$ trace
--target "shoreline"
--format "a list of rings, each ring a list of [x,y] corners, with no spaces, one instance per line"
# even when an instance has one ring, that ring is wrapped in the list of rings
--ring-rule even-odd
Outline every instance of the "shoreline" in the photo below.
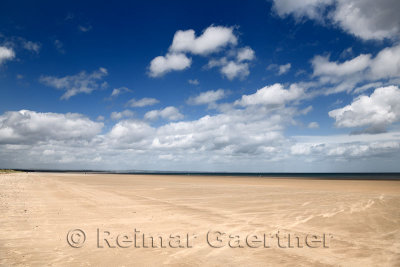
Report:
[[[151,175],[174,176],[192,176],[215,177],[221,177],[258,178],[294,179],[298,178],[299,179],[336,180],[375,180],[382,181],[386,180],[393,181],[400,181],[400,173],[396,172],[374,172],[372,173],[368,172],[362,173],[358,172],[324,173],[295,173],[291,172],[289,173],[279,172],[275,173],[241,172],[188,172],[184,171],[180,172],[172,171],[110,171],[88,170],[48,170],[16,169],[10,169],[8,170],[16,172],[39,173],[48,173],[95,174],[124,175]]]

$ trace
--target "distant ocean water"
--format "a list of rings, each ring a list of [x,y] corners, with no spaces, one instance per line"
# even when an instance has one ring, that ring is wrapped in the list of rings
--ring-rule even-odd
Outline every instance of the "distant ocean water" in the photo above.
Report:
[[[63,173],[61,172],[72,173],[93,173],[116,174],[131,174],[154,175],[178,175],[201,176],[224,176],[247,177],[283,178],[293,178],[316,179],[348,180],[400,180],[400,173],[292,173],[279,172],[273,173],[259,172],[202,172],[180,171],[144,171],[140,170],[136,171],[135,170],[127,171],[110,171],[88,170],[51,170],[47,169],[43,170],[36,169],[32,170],[19,169],[19,171],[38,172],[56,172]]]

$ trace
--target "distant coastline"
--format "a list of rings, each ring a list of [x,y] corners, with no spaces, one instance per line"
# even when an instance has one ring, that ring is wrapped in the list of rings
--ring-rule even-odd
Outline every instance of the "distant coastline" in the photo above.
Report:
[[[329,173],[315,173],[275,172],[207,172],[185,171],[175,171],[133,170],[123,171],[101,170],[75,170],[43,169],[17,169],[19,168],[11,170],[16,171],[26,172],[69,173],[80,173],[103,174],[118,174],[125,175],[123,174],[150,175],[178,175],[182,176],[186,175],[191,176],[218,176],[251,177],[274,178],[290,178],[313,179],[347,180],[400,180],[400,172],[391,172],[361,173],[357,172]]]

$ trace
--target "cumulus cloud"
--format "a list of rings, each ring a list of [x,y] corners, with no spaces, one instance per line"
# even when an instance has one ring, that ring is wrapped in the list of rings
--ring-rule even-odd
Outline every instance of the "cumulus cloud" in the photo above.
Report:
[[[331,75],[338,76],[351,75],[358,72],[365,70],[369,66],[371,62],[371,55],[366,55],[362,54],[350,60],[348,60],[342,63],[334,62],[329,61],[329,57],[315,56],[312,60],[312,64],[314,73],[313,74],[314,76]]]
[[[336,109],[329,112],[329,116],[335,119],[336,126],[341,127],[348,127],[350,128],[367,126],[367,128],[361,131],[355,133],[361,133],[365,132],[370,133],[377,133],[384,132],[387,126],[400,120],[400,89],[396,86],[389,86],[387,87],[382,87],[378,88],[369,96],[364,95],[357,98],[349,105],[342,108]]]
[[[221,57],[223,58],[215,59],[214,58],[209,60],[209,61],[205,67],[208,68],[221,67],[227,65],[229,61],[228,61],[227,57]]]
[[[65,168],[132,168],[139,165],[143,169],[164,169],[187,166],[191,169],[198,169],[195,162],[201,162],[201,166],[215,166],[223,171],[225,166],[231,166],[227,170],[232,170],[232,162],[241,164],[241,170],[251,170],[251,166],[271,166],[276,162],[290,162],[290,158],[296,162],[307,154],[307,159],[332,162],[357,158],[370,158],[396,154],[400,151],[400,133],[390,133],[319,137],[318,136],[286,138],[284,134],[287,125],[293,125],[296,117],[306,113],[309,109],[301,110],[297,102],[301,102],[305,96],[304,90],[298,85],[285,86],[279,83],[262,88],[251,94],[244,95],[225,109],[218,110],[216,114],[203,116],[194,120],[180,121],[184,117],[175,107],[168,107],[146,113],[144,121],[127,118],[128,114],[117,114],[119,120],[106,132],[102,134],[103,123],[93,121],[80,114],[41,113],[32,111],[7,112],[0,116],[0,164],[19,167],[22,159],[25,166],[61,166]],[[338,127],[367,127],[393,124],[400,120],[400,88],[394,86],[378,88],[372,95],[356,98],[350,105],[330,112],[329,115],[335,119]],[[193,104],[206,104],[220,100],[225,93],[221,90],[204,92],[192,98]],[[151,126],[149,121],[158,118],[177,121],[163,122],[157,126]],[[307,125],[313,129],[319,125],[315,121]],[[170,166],[175,161],[177,165]]]
[[[374,79],[385,78],[400,77],[400,45],[389,47],[384,49],[380,51],[377,55],[372,61],[370,65],[370,73]]]
[[[185,168],[192,170],[208,170],[212,169],[226,171],[281,170],[283,160],[293,166],[297,164],[306,165],[305,158],[310,161],[319,161],[318,165],[312,164],[308,170],[325,170],[320,166],[337,166],[336,162],[343,161],[347,167],[350,159],[362,158],[369,167],[368,157],[376,161],[376,157],[400,155],[400,134],[396,132],[371,135],[316,136],[292,137],[288,140],[283,133],[285,128],[299,112],[296,108],[282,106],[279,110],[268,109],[264,106],[250,106],[243,109],[231,109],[218,114],[204,116],[198,119],[187,121],[170,122],[157,127],[150,126],[147,122],[131,119],[119,121],[106,133],[100,133],[104,123],[94,122],[80,114],[41,113],[30,111],[7,112],[0,116],[0,165],[16,168],[66,168],[77,169],[81,168],[104,169],[135,169],[138,165],[142,169],[174,170]],[[295,166],[287,170],[298,170]]]
[[[274,0],[273,10],[280,16],[283,17],[290,15],[294,15],[296,19],[300,19],[304,17],[309,17],[307,18],[313,19],[322,20],[322,13],[327,5],[332,4],[334,0],[308,0],[304,1],[288,0]]]
[[[290,70],[291,66],[291,64],[289,63],[282,65],[279,66],[279,70],[278,75],[281,75],[286,73]]]
[[[291,63],[287,63],[282,65],[272,64],[267,67],[267,70],[272,70],[277,72],[277,75],[282,75],[288,72],[291,68]]]
[[[333,144],[329,144],[324,143],[318,144],[296,144],[291,147],[291,154],[298,156],[308,156],[308,158],[312,160],[323,159],[331,158],[343,160],[349,160],[357,158],[366,158],[370,157],[388,155],[399,152],[400,148],[400,143],[397,139],[397,141],[375,142],[361,142]]]
[[[328,56],[315,56],[311,61],[313,68],[313,76],[319,78],[320,84],[334,85],[329,89],[324,93],[328,94],[345,91],[351,92],[354,88],[357,92],[361,92],[371,88],[368,84],[377,84],[378,81],[385,80],[390,84],[391,79],[395,79],[400,77],[400,45],[395,45],[395,46],[384,48],[374,57],[370,54],[362,54],[354,58],[342,62],[334,61],[330,61]]]
[[[188,52],[199,55],[206,55],[218,51],[225,46],[229,44],[236,45],[237,39],[233,32],[233,27],[211,26],[204,30],[204,32],[200,36],[196,37],[194,30],[178,31],[175,33],[172,44],[169,51],[176,52]]]
[[[5,62],[11,60],[15,58],[15,53],[13,49],[12,48],[8,48],[3,46],[0,46],[0,65],[1,65]]]
[[[233,31],[234,27],[210,26],[203,31],[202,35],[196,37],[194,30],[177,31],[174,36],[173,41],[166,56],[159,56],[155,58],[150,62],[149,70],[149,76],[154,77],[160,77],[171,71],[180,71],[190,67],[193,60],[186,55],[189,54],[205,56],[221,51],[231,44],[232,49],[227,52],[228,57],[222,57],[218,60],[214,59],[210,60],[207,66],[208,68],[219,67],[222,74],[232,81],[235,77],[244,78],[249,75],[249,62],[255,58],[255,52],[249,47],[245,47],[238,49],[234,48],[237,44],[237,38]]]
[[[225,76],[230,80],[232,80],[237,77],[241,78],[242,79],[248,76],[250,72],[249,71],[249,67],[248,63],[237,63],[233,61],[229,61],[226,65],[221,68],[221,73]]]
[[[342,162],[348,166],[358,164],[362,164],[355,168],[346,170],[358,170],[361,166],[364,171],[376,171],[376,160],[383,157],[389,157],[394,159],[393,162],[397,162],[400,149],[400,137],[399,132],[394,132],[390,133],[381,133],[373,135],[364,134],[360,135],[353,135],[307,136],[294,136],[295,143],[290,147],[290,154],[296,157],[300,160],[305,158],[309,162],[316,162],[320,165],[327,161],[331,167],[333,165],[332,171],[336,170],[336,166]],[[347,163],[352,160],[352,164]]]
[[[357,87],[353,92],[354,94],[358,94],[363,92],[372,88],[382,87],[383,83],[381,82],[375,82],[371,83],[368,83],[362,86]]]
[[[400,31],[400,19],[398,15],[400,11],[400,5],[399,1],[393,0],[382,0],[378,1],[370,0],[365,1],[355,0],[351,1],[345,0],[339,0],[332,19],[346,31],[363,39],[376,39],[381,40],[385,38],[398,38]]]
[[[155,133],[155,129],[144,122],[136,120],[125,120],[117,123],[106,136],[107,138],[106,142],[111,144],[115,147],[122,149],[130,149],[133,145],[137,148],[145,144],[149,145],[149,141],[151,140]]]
[[[192,121],[171,123],[159,128],[157,132],[157,137],[153,140],[152,145],[155,149],[166,150],[172,150],[170,149],[198,152],[205,151],[217,153],[220,155],[245,155],[270,154],[277,151],[283,138],[280,129],[283,117],[277,116],[271,116],[269,120],[261,120],[260,117],[266,118],[263,116],[254,116],[243,111],[235,111],[231,113],[220,114],[213,116],[205,116],[197,120]]]
[[[22,50],[26,50],[32,52],[36,54],[39,54],[41,47],[42,46],[40,42],[36,42],[30,41],[22,37],[16,36],[10,36],[12,37],[1,35],[0,33],[0,38],[4,40],[2,40],[3,45],[0,46],[0,50],[4,50],[0,52],[0,62],[1,60],[1,54],[5,52],[5,55],[14,55],[11,59],[15,57],[15,51]]]
[[[190,67],[190,66],[192,62],[191,58],[188,58],[185,54],[179,53],[177,54],[173,53],[169,53],[165,56],[159,56],[153,59],[150,64],[149,71],[149,75],[152,77],[159,77],[171,71],[180,71]]]
[[[292,101],[299,100],[304,96],[304,90],[300,87],[294,84],[289,87],[289,89],[285,89],[282,84],[277,84],[270,86],[266,86],[260,89],[255,93],[250,95],[243,95],[240,100],[235,101],[235,105],[246,106],[260,105],[271,106],[280,106]]]
[[[100,69],[89,74],[85,71],[81,71],[81,72],[75,75],[67,76],[63,77],[47,76],[41,76],[39,80],[42,84],[66,91],[62,96],[61,99],[67,99],[78,94],[83,93],[90,94],[92,91],[104,88],[108,84],[104,83],[100,83],[103,78],[108,74],[106,68],[98,68]]]
[[[295,109],[282,107],[279,111],[276,109],[272,110],[262,106],[239,109],[230,109],[215,115],[207,115],[195,120],[172,122],[162,125],[157,128],[150,127],[147,123],[135,121],[123,121],[124,127],[120,125],[114,128],[121,128],[118,130],[120,138],[123,136],[129,137],[131,124],[135,127],[142,127],[144,132],[139,138],[134,138],[134,147],[144,152],[150,150],[152,155],[157,155],[173,154],[174,159],[180,159],[181,162],[189,157],[191,161],[196,158],[201,159],[204,164],[207,160],[216,161],[224,161],[231,157],[235,157],[252,158],[256,155],[266,160],[271,160],[281,150],[284,143],[286,142],[282,132],[284,128],[284,124],[291,122],[293,115],[298,114]],[[155,119],[162,116],[161,112],[171,110],[174,115],[177,110],[170,107],[164,109],[151,111],[146,114],[147,119]],[[129,145],[133,145],[133,141],[129,141]],[[164,114],[165,118],[170,115]],[[206,102],[205,99],[199,102]],[[218,98],[214,96],[214,101]]]
[[[24,166],[61,166],[61,168],[124,168],[131,169],[138,165],[143,169],[167,169],[188,167],[193,170],[213,166],[220,170],[232,170],[232,162],[236,162],[247,171],[253,163],[263,167],[267,163],[272,164],[286,157],[290,141],[284,135],[285,127],[294,123],[294,117],[304,114],[296,105],[285,105],[295,101],[295,95],[302,95],[302,91],[290,85],[287,90],[283,85],[273,85],[261,89],[257,92],[240,98],[237,105],[226,103],[229,107],[217,110],[216,114],[203,116],[192,120],[182,121],[183,116],[174,106],[147,112],[144,121],[121,117],[108,132],[102,133],[103,123],[93,121],[79,114],[62,114],[29,112],[29,114],[42,114],[29,117],[23,111],[3,114],[0,121],[0,163],[9,166],[18,166],[24,160]],[[215,101],[222,97],[222,91],[216,90],[192,99],[198,104]],[[151,126],[150,121],[159,118],[167,120],[155,124],[159,126]],[[269,100],[268,95],[280,99],[277,101]],[[261,102],[255,101],[258,96],[262,98]],[[178,165],[171,166],[171,161]]]
[[[180,71],[190,67],[193,60],[184,53],[191,53],[197,55],[207,55],[217,51],[229,44],[236,44],[237,40],[233,32],[233,28],[218,26],[210,26],[200,36],[196,37],[194,30],[178,31],[175,34],[168,53],[164,56],[159,56],[155,58],[150,62],[149,73],[150,77],[159,77],[171,71]]]
[[[105,117],[101,115],[100,115],[95,119],[98,121],[104,121],[105,119]]]
[[[166,108],[158,110],[154,110],[150,111],[145,114],[144,118],[148,120],[154,120],[160,118],[161,118],[173,121],[176,120],[182,119],[184,116],[180,113],[178,109],[172,106],[171,106],[166,107]]]
[[[249,61],[255,58],[253,57],[255,56],[250,57],[242,55],[243,56],[239,57],[240,49],[239,51],[233,59],[228,59],[228,57],[223,57],[219,59],[210,59],[206,67],[206,68],[210,68],[219,67],[222,75],[230,80],[237,78],[243,79],[247,77],[250,73],[249,68]]]
[[[111,119],[115,120],[119,120],[125,117],[131,117],[135,114],[131,111],[129,110],[125,110],[121,112],[112,112],[110,116]]]
[[[200,94],[194,97],[190,97],[187,101],[188,104],[193,105],[204,105],[204,104],[208,105],[213,104],[226,96],[226,92],[222,89],[217,89],[219,90],[212,90],[200,93]]]
[[[319,124],[316,122],[311,122],[308,124],[308,128],[315,129],[319,128]]]
[[[239,62],[246,61],[250,61],[254,59],[255,58],[255,54],[254,50],[249,47],[244,47],[239,50],[237,54],[237,61]]]
[[[398,39],[400,32],[400,19],[398,15],[400,11],[400,3],[396,0],[383,0],[379,1],[371,0],[309,0],[305,1],[287,0],[274,0],[273,8],[279,16],[284,17],[292,14],[296,19],[307,18],[313,19],[323,23],[330,23],[339,27],[345,31],[367,41],[371,39],[381,40],[386,38],[391,39]]]
[[[127,105],[131,107],[141,107],[150,106],[159,103],[159,100],[158,100],[154,98],[141,98],[143,99],[135,100],[137,99],[132,99],[128,101]]]
[[[13,111],[7,112],[0,116],[0,144],[33,144],[41,141],[46,142],[53,140],[59,141],[78,140],[89,140],[99,134],[103,127],[103,123],[94,122],[81,114],[71,113],[64,114],[50,113],[42,113],[26,110],[19,111]]]

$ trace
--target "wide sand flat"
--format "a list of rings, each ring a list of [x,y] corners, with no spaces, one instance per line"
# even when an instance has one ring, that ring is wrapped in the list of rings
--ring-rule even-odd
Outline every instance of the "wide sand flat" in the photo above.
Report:
[[[260,266],[278,265],[301,266],[400,266],[400,181],[355,181],[257,178],[135,175],[36,173],[0,174],[0,265],[43,266],[50,265],[65,266],[157,266],[164,264],[175,266]],[[287,234],[303,238],[308,234],[321,236],[326,233],[326,248],[321,245],[315,248],[307,246],[291,248],[287,247]],[[165,239],[171,235],[175,238],[163,248],[144,248],[140,236],[143,232],[148,236],[161,236]],[[80,229],[85,232],[85,241],[81,248],[72,248],[67,241],[67,233],[73,229]],[[246,236],[263,236],[272,234],[269,248],[262,247],[250,248],[246,242]],[[73,245],[80,244],[82,235],[76,235],[69,238]],[[136,247],[131,241],[135,229],[139,232]],[[244,248],[233,248],[229,246],[229,235],[240,237],[232,240],[231,246],[240,245]],[[207,241],[207,234],[210,230],[210,244],[224,246],[213,249]],[[214,239],[217,232],[226,233],[219,242]],[[182,239],[181,248],[175,248],[178,234]],[[189,245],[184,239],[187,233],[190,237]],[[277,232],[280,237],[280,247],[277,243]],[[105,239],[111,244],[114,248],[110,248]],[[117,244],[116,237],[121,236]]]

